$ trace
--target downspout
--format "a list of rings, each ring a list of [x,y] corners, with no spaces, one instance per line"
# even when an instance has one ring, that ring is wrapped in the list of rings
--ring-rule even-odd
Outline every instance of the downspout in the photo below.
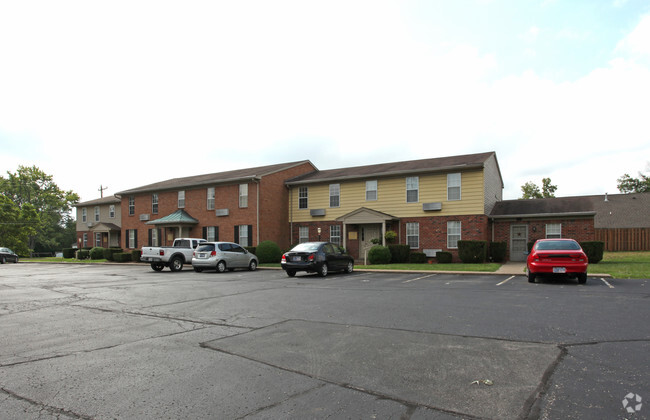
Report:
[[[292,239],[293,239],[292,235],[293,229],[293,189],[285,184],[285,185],[289,190],[290,203],[289,204],[289,220],[290,226],[289,239],[289,243],[290,247],[293,244]]]
[[[252,180],[255,182],[256,186],[257,205],[256,206],[256,245],[254,246],[258,246],[260,242],[260,182],[261,178],[254,176]]]

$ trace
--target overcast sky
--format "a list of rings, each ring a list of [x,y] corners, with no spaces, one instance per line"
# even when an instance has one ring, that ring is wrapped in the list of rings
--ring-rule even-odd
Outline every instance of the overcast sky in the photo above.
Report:
[[[506,199],[519,198],[522,184],[550,176],[559,196],[616,193],[616,178],[650,170],[650,3],[646,0],[569,0],[275,1],[30,1],[0,0],[0,170],[3,176],[21,166],[35,165],[52,176],[61,189],[77,191],[83,201],[99,198],[99,185],[108,186],[105,195],[171,178],[308,159],[321,169],[495,151],[504,177]]]

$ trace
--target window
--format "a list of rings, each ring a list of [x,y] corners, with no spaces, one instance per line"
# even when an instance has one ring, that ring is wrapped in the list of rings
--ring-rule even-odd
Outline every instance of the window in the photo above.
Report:
[[[340,246],[341,244],[341,226],[339,225],[334,225],[330,226],[330,242],[331,242]]]
[[[132,216],[135,214],[135,197],[133,196],[129,196],[128,209],[129,207],[129,215]]]
[[[101,247],[102,245],[102,234],[98,232],[96,232],[95,235],[95,247]]]
[[[340,184],[330,184],[329,187],[330,207],[340,207]]]
[[[371,181],[366,181],[366,201],[375,201],[378,199],[377,190],[377,182],[378,181],[375,180]]]
[[[151,210],[153,214],[158,214],[158,195],[157,193],[153,193],[151,198],[152,204],[152,210]]]
[[[546,227],[546,238],[551,239],[562,238],[561,231],[561,224],[547,224]]]
[[[205,228],[205,239],[210,242],[218,241],[218,228],[215,226],[210,226]]]
[[[461,199],[461,173],[453,173],[447,175],[447,180],[448,198],[447,196],[448,201],[456,201]]]
[[[86,208],[82,208],[82,222],[85,223],[87,222],[87,210]]]
[[[159,230],[157,229],[151,229],[150,231],[151,237],[150,246],[154,246],[155,247],[160,246],[159,243]]]
[[[207,210],[214,210],[215,208],[215,187],[211,187],[207,189]]]
[[[109,218],[115,218],[115,205],[110,205],[109,208]]]
[[[240,184],[239,187],[239,206],[240,208],[244,208],[248,207],[248,184]]]
[[[419,201],[419,177],[406,177],[407,203],[415,203]]]
[[[81,246],[86,247],[88,246],[88,235],[87,233],[83,233],[83,245]]]
[[[299,243],[309,242],[309,227],[307,226],[300,226],[299,229]]]
[[[133,249],[137,248],[137,230],[133,229],[129,229],[131,230],[127,230],[128,234],[128,248]]]
[[[95,206],[94,209],[94,218],[95,222],[99,222],[100,220],[100,208],[99,206]]]
[[[178,208],[185,208],[185,191],[179,191],[178,194]]]
[[[419,223],[415,222],[411,223],[406,223],[406,235],[407,243],[411,249],[415,249],[419,248]]]
[[[447,224],[447,247],[451,249],[458,248],[458,241],[461,240],[461,221],[449,221]]]
[[[249,229],[249,225],[240,225],[238,230],[238,238],[236,242],[242,246],[246,247],[251,245],[250,240],[249,233],[250,235]]]
[[[300,187],[299,192],[299,209],[307,209],[308,207],[308,187]]]

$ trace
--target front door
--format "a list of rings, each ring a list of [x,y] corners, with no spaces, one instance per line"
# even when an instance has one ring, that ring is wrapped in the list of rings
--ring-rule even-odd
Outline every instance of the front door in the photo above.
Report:
[[[528,225],[511,225],[510,261],[526,261],[527,254],[528,250],[527,248],[528,238]]]
[[[361,247],[360,252],[360,258],[364,258],[367,256],[367,252],[374,246],[373,240],[380,240],[379,244],[381,244],[381,225],[360,225],[361,235],[361,239],[360,243]]]

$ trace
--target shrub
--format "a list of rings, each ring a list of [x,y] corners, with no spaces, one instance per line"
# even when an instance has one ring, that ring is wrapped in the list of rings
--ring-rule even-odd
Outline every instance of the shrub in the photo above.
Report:
[[[588,258],[588,262],[591,264],[595,264],[599,262],[603,259],[604,249],[604,242],[592,241],[582,242],[580,244],[586,254]]]
[[[385,232],[385,239],[388,244],[393,244],[395,241],[397,237],[397,236],[396,232],[395,232],[391,230]]]
[[[259,263],[279,263],[282,257],[282,252],[278,245],[274,242],[269,240],[270,241],[264,241],[258,244],[255,255],[258,257]]]
[[[409,262],[414,264],[425,263],[427,262],[427,257],[425,253],[419,252],[411,252],[409,255]]]
[[[125,253],[121,252],[117,253],[113,254],[114,261],[119,262],[130,262],[132,259],[132,253],[130,252]]]
[[[247,247],[244,247],[248,252],[253,254],[257,256],[257,247],[249,246],[245,246]]]
[[[409,245],[399,244],[392,244],[388,246],[389,250],[391,254],[391,263],[405,263],[409,261],[410,247]]]
[[[116,253],[121,253],[124,251],[120,248],[116,248],[112,247],[113,248],[105,248],[104,251],[104,258],[109,261],[114,261],[113,255]]]
[[[501,262],[505,261],[507,252],[507,242],[491,242],[489,245],[489,257],[491,261],[497,262]]]
[[[91,249],[89,254],[91,259],[96,260],[105,258],[104,257],[104,248],[100,247],[95,247]]]
[[[75,256],[76,249],[74,248],[65,248],[61,251],[63,252],[63,257],[66,258],[74,258]]]
[[[368,254],[370,264],[386,264],[390,263],[391,259],[391,255],[390,250],[386,246],[376,245],[371,248]]]
[[[77,259],[81,260],[88,259],[89,257],[90,251],[88,250],[82,249],[77,252]]]
[[[132,250],[131,253],[131,261],[136,262],[140,262],[140,258],[142,254],[142,251],[140,250]]]
[[[446,252],[440,251],[436,253],[436,258],[439,264],[447,264],[452,262],[452,254],[449,252]]]
[[[459,257],[463,263],[481,263],[485,262],[487,254],[487,241],[482,241],[460,240],[458,243],[458,247]]]

